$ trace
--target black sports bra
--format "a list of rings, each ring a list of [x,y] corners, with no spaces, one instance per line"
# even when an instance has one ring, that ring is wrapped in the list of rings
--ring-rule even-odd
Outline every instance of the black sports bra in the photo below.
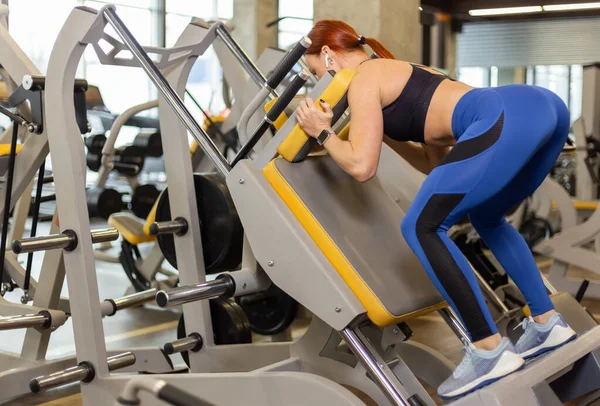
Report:
[[[447,79],[454,80],[445,75],[432,73],[415,64],[411,64],[413,71],[405,87],[397,99],[383,109],[384,133],[391,138],[398,141],[412,141],[424,143],[424,136],[426,116],[432,98],[435,91],[442,81]]]

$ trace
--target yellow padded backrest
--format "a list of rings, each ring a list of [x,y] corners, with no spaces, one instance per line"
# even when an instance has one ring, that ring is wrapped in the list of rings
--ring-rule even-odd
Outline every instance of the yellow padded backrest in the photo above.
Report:
[[[285,159],[290,162],[298,162],[304,159],[313,150],[316,145],[316,140],[308,136],[298,124],[296,124],[284,141],[278,146],[278,153]],[[335,111],[341,109],[345,110],[347,106],[347,93],[351,80],[355,74],[355,70],[343,69],[336,73],[331,82],[319,97],[331,106]],[[314,102],[318,109],[322,110],[318,99]],[[342,103],[342,105],[337,104]]]

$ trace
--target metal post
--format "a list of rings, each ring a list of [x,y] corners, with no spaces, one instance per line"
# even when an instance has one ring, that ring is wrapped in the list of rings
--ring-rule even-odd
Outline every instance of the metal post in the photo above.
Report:
[[[20,239],[12,242],[12,250],[16,254],[50,250],[63,248],[68,251],[75,249],[78,241],[77,237],[73,230],[66,230],[60,234],[36,237]],[[119,238],[119,233],[114,227],[105,229],[93,230],[91,234],[92,243],[98,243],[114,241]]]
[[[260,71],[254,63],[239,45],[231,36],[229,32],[224,27],[220,26],[216,30],[216,34],[223,42],[246,71],[255,83],[260,87],[265,87],[267,79]],[[272,88],[271,92],[275,97],[279,97],[278,92]]]
[[[67,248],[74,242],[72,236],[64,234],[59,234],[57,235],[44,236],[15,240],[12,244],[12,250],[16,253],[25,253],[50,250],[54,249]]]
[[[156,295],[156,302],[161,307],[171,307],[200,300],[208,299],[234,293],[235,291],[235,284],[230,276],[229,278],[218,278],[212,281],[201,283],[196,285],[184,286],[167,290],[161,290]]]
[[[445,320],[448,325],[453,331],[458,338],[464,338],[467,342],[471,342],[471,339],[466,329],[451,309],[446,307],[438,311],[441,317]]]
[[[40,314],[30,314],[26,315],[9,317],[0,318],[0,331],[5,330],[11,330],[25,328],[37,328],[44,327],[48,323],[49,319],[48,315]]]
[[[106,299],[101,306],[103,315],[106,316],[112,316],[121,310],[139,306],[154,300],[156,295],[157,290],[153,288],[148,290],[135,293],[115,299]]]
[[[485,294],[487,294],[493,304],[502,312],[505,317],[508,317],[511,313],[511,311],[504,303],[487,282],[481,275],[478,271],[471,267],[473,271],[479,282],[479,284]]]
[[[108,370],[112,372],[132,365],[136,363],[136,355],[132,352],[126,352],[124,353],[115,355],[107,358]]]
[[[339,332],[352,351],[362,364],[375,382],[395,405],[410,406],[411,404],[408,400],[408,396],[398,380],[391,370],[368,341],[357,328],[346,328]]]
[[[557,290],[546,277],[545,275],[540,272],[540,275],[545,286],[547,290],[550,295],[553,295],[559,292]]]
[[[92,230],[91,233],[92,243],[96,244],[97,243],[109,242],[117,240],[119,237],[119,233],[117,229],[113,228],[108,228],[104,229]]]
[[[95,375],[95,368],[90,362],[84,361],[76,366],[48,375],[35,378],[30,381],[30,390],[34,393],[56,388],[68,384],[76,382],[88,382],[94,379]],[[108,370],[112,372],[135,364],[136,358],[134,353],[129,352],[115,355],[107,358]]]
[[[208,157],[209,157],[217,170],[222,176],[226,177],[231,168],[227,160],[221,153],[212,140],[200,126],[189,111],[182,100],[177,94],[154,64],[149,57],[118,16],[113,7],[104,7],[103,12],[104,16],[114,29],[155,85],[159,91]]]
[[[55,388],[71,383],[84,381],[88,379],[90,375],[94,373],[91,364],[86,363],[73,367],[45,376],[38,377],[31,380],[29,386],[32,393],[39,393],[39,392]]]
[[[197,333],[192,333],[187,337],[171,342],[165,344],[164,350],[167,355],[170,355],[187,351],[197,352],[201,349],[203,345],[203,341],[201,336]]]
[[[187,232],[188,226],[187,221],[182,218],[177,218],[174,220],[162,222],[155,222],[150,225],[149,230],[150,235],[175,234],[179,236],[183,235]]]

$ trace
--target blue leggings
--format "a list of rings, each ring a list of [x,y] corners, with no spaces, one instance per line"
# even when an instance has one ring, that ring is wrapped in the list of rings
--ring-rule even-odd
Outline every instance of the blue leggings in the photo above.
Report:
[[[447,234],[448,229],[468,215],[473,226],[508,274],[522,292],[534,317],[553,309],[533,256],[522,236],[504,218],[505,213],[535,191],[546,177],[566,142],[570,124],[569,112],[562,100],[550,90],[521,84],[489,89],[476,89],[467,93],[456,106],[452,120],[453,132],[458,142],[440,164],[428,176],[402,222],[402,232],[407,242],[419,259],[437,288],[461,318],[473,341],[481,340],[498,332],[485,302],[476,277],[467,260]]]

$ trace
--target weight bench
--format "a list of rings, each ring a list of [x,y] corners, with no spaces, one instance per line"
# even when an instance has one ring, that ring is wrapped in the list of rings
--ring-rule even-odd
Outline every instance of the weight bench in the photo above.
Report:
[[[178,277],[176,273],[162,267],[165,259],[156,241],[156,236],[150,233],[150,226],[155,220],[159,199],[157,199],[150,212],[144,221],[129,212],[120,212],[111,215],[108,220],[109,226],[114,227],[123,238],[121,249],[118,259],[133,286],[127,289],[126,294],[142,291],[155,286],[159,289],[171,288],[176,284]],[[138,246],[144,243],[155,243],[147,254],[142,258],[139,251]],[[156,273],[166,275],[166,279],[156,280]]]

